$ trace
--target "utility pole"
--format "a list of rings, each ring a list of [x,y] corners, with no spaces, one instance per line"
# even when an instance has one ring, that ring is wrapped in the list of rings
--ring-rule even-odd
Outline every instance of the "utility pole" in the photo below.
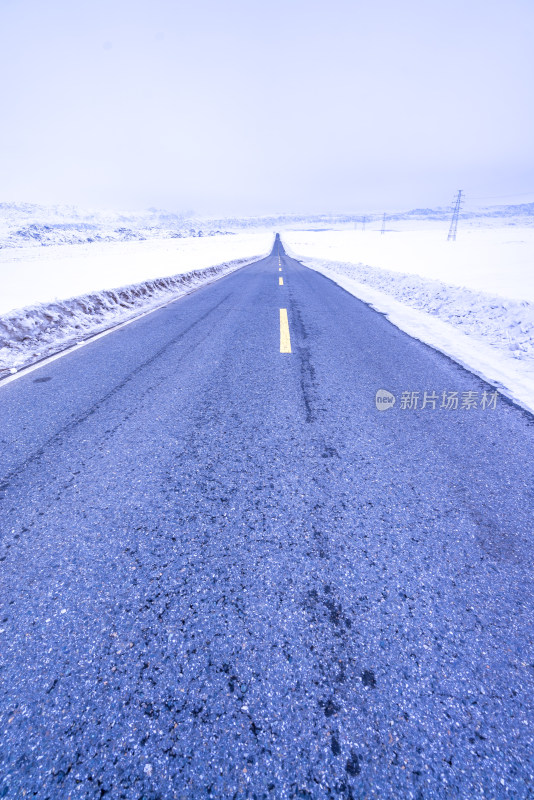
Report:
[[[385,233],[386,227],[386,215],[384,211],[381,231],[381,235],[384,235]]]
[[[460,189],[457,194],[455,198],[452,218],[448,235],[447,241],[455,241],[456,237],[458,221],[462,200],[462,190]]]
[[[362,219],[362,231],[365,231],[366,223],[367,220],[365,215]]]

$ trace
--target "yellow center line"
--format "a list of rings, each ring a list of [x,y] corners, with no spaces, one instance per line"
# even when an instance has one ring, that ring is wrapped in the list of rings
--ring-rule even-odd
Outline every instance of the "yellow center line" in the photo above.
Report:
[[[279,277],[279,285],[283,285],[283,277]]]
[[[291,353],[291,348],[287,309],[280,309],[280,353]]]
[[[280,273],[282,270],[281,266],[279,269]]]

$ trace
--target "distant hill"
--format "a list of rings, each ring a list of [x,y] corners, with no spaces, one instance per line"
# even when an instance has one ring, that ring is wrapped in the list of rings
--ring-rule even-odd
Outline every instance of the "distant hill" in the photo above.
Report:
[[[209,221],[201,221],[162,210],[155,209],[134,213],[127,213],[81,210],[72,206],[43,206],[25,203],[0,203],[0,248],[27,246],[39,246],[110,241],[143,240],[157,238],[204,236],[230,233],[226,230],[221,230]]]
[[[359,214],[323,214],[315,215],[289,214],[243,217],[224,217],[213,219],[204,219],[153,208],[144,211],[124,213],[111,211],[84,210],[68,205],[44,206],[27,203],[5,203],[0,203],[0,248],[115,241],[143,240],[147,239],[220,235],[261,228],[280,230],[305,226],[315,230],[362,223],[364,216]],[[534,202],[515,205],[502,205],[480,208],[463,208],[461,218],[474,224],[486,224],[499,220],[501,224],[516,225],[534,224]],[[387,213],[387,221],[444,221],[450,219],[451,207],[434,207]],[[382,220],[382,212],[364,215],[367,222],[376,226]]]

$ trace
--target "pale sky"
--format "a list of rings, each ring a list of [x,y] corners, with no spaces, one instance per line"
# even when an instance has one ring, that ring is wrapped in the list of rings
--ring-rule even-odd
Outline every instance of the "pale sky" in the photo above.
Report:
[[[151,206],[211,215],[283,212],[363,212],[448,204],[459,187],[471,198],[496,198],[493,202],[534,201],[534,2],[530,0],[259,0],[0,0],[0,201],[67,203],[96,208],[141,209]]]

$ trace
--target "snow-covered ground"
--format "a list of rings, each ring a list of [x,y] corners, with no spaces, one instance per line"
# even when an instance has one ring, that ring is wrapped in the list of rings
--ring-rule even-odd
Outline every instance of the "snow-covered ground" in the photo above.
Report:
[[[284,240],[289,252],[308,266],[325,274],[348,291],[382,312],[399,328],[440,350],[493,384],[502,392],[534,413],[534,229],[527,225],[519,226],[499,225],[497,221],[481,226],[460,226],[457,241],[447,242],[447,226],[430,221],[417,223],[413,221],[395,221],[383,236],[379,230],[295,231],[284,233]]]
[[[272,247],[273,235],[268,232],[212,237],[155,239],[143,241],[59,245],[44,247],[4,248],[0,252],[0,377],[80,340],[171,300],[189,291],[226,274],[268,253]]]
[[[61,245],[37,248],[7,248],[0,251],[0,314],[17,308],[69,298],[89,293],[206,268],[228,261],[268,253],[272,245],[273,234],[263,232],[234,235],[195,238],[161,239],[141,241]]]

